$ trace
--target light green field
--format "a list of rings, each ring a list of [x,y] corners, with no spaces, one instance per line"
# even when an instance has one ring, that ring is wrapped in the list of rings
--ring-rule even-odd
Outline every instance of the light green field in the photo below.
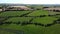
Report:
[[[48,11],[40,10],[36,10],[38,11],[35,11],[27,15],[28,16],[37,16],[44,15],[48,15]]]
[[[30,11],[6,11],[8,12],[4,12],[0,14],[0,17],[4,17],[15,16],[20,16],[27,13],[32,12]]]
[[[51,12],[53,11],[49,12],[44,10],[37,10],[27,15],[28,16],[35,16],[46,15],[51,15],[60,14],[60,12]]]
[[[29,22],[29,20],[33,19],[30,17],[14,17],[12,18],[7,19],[9,20],[5,20],[5,22],[16,22],[14,23],[21,22]]]
[[[53,23],[53,21],[58,19],[59,18],[49,17],[40,17],[42,18],[38,17],[34,19],[33,18],[32,23],[38,23],[45,24],[49,24]]]

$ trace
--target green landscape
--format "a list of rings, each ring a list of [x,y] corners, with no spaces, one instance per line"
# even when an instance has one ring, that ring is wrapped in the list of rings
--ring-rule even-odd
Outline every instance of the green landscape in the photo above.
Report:
[[[60,34],[60,12],[58,12],[50,11],[50,12],[46,10],[41,9],[37,9],[38,10],[24,10],[10,11],[0,11],[0,34]],[[37,6],[35,7],[34,8],[38,7],[36,8],[39,8],[38,6]],[[41,8],[43,7],[40,7]]]

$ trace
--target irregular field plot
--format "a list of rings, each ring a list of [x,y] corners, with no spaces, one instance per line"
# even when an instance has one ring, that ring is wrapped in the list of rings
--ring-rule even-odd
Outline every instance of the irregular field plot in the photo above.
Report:
[[[46,27],[45,29],[45,33],[48,34],[60,34],[60,24],[56,24],[49,27]]]
[[[0,15],[0,17],[4,17],[15,16],[22,16],[20,15],[25,14],[30,12],[32,11],[5,11],[7,12],[2,12]]]
[[[20,22],[29,22],[29,20],[33,19],[30,17],[12,17],[14,18],[10,18],[4,22],[17,22],[15,23]]]
[[[45,24],[49,24],[53,23],[53,21],[58,19],[59,18],[49,17],[40,17],[42,18],[38,17],[34,19],[33,19],[32,23],[38,23]]]
[[[38,11],[35,11],[27,15],[28,16],[37,16],[44,15],[48,15],[48,11],[40,10],[36,10]]]
[[[51,15],[60,14],[59,12],[54,12],[50,11],[49,13],[49,11],[41,10],[37,10],[27,15],[28,16],[36,16],[45,15],[49,15],[50,14]]]

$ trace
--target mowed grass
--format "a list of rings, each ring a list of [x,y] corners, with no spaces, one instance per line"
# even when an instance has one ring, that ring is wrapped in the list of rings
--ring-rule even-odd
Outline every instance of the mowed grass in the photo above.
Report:
[[[28,22],[33,18],[31,17],[14,17],[10,18],[4,21],[5,22],[16,22],[14,23],[21,22]]]
[[[27,13],[32,12],[30,11],[5,11],[7,12],[2,12],[0,15],[0,17],[4,17],[15,16],[20,16]]]
[[[59,18],[49,17],[38,17],[34,19],[33,18],[32,23],[38,23],[45,24],[49,24],[53,23],[53,21],[58,19]]]

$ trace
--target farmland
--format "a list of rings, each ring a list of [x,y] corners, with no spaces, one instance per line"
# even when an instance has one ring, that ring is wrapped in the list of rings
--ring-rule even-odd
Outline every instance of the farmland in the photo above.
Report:
[[[60,22],[56,22],[59,21],[60,17],[60,12],[49,12],[45,10],[36,10],[34,11],[10,11],[0,12],[0,34],[38,34],[36,33],[41,34],[60,34]]]
[[[31,22],[36,23],[48,24],[53,23],[54,20],[57,20],[57,18],[51,17],[40,17],[42,18],[38,17],[34,19],[33,20],[33,21]]]
[[[27,13],[32,12],[30,11],[7,11],[2,13],[1,12],[0,17],[5,17],[16,16],[20,16]]]
[[[48,11],[40,10],[36,10],[38,11],[32,12],[33,13],[26,15],[29,16],[35,16],[46,15],[48,14]],[[43,11],[45,12],[42,12]],[[41,13],[40,14],[40,12],[41,12]],[[38,13],[38,14],[37,15],[37,13]]]
[[[35,11],[27,15],[28,16],[35,16],[46,15],[52,15],[59,14],[59,12],[52,12],[51,10],[51,12],[43,10],[38,10],[36,11]],[[38,13],[38,14],[37,15],[37,13]]]

